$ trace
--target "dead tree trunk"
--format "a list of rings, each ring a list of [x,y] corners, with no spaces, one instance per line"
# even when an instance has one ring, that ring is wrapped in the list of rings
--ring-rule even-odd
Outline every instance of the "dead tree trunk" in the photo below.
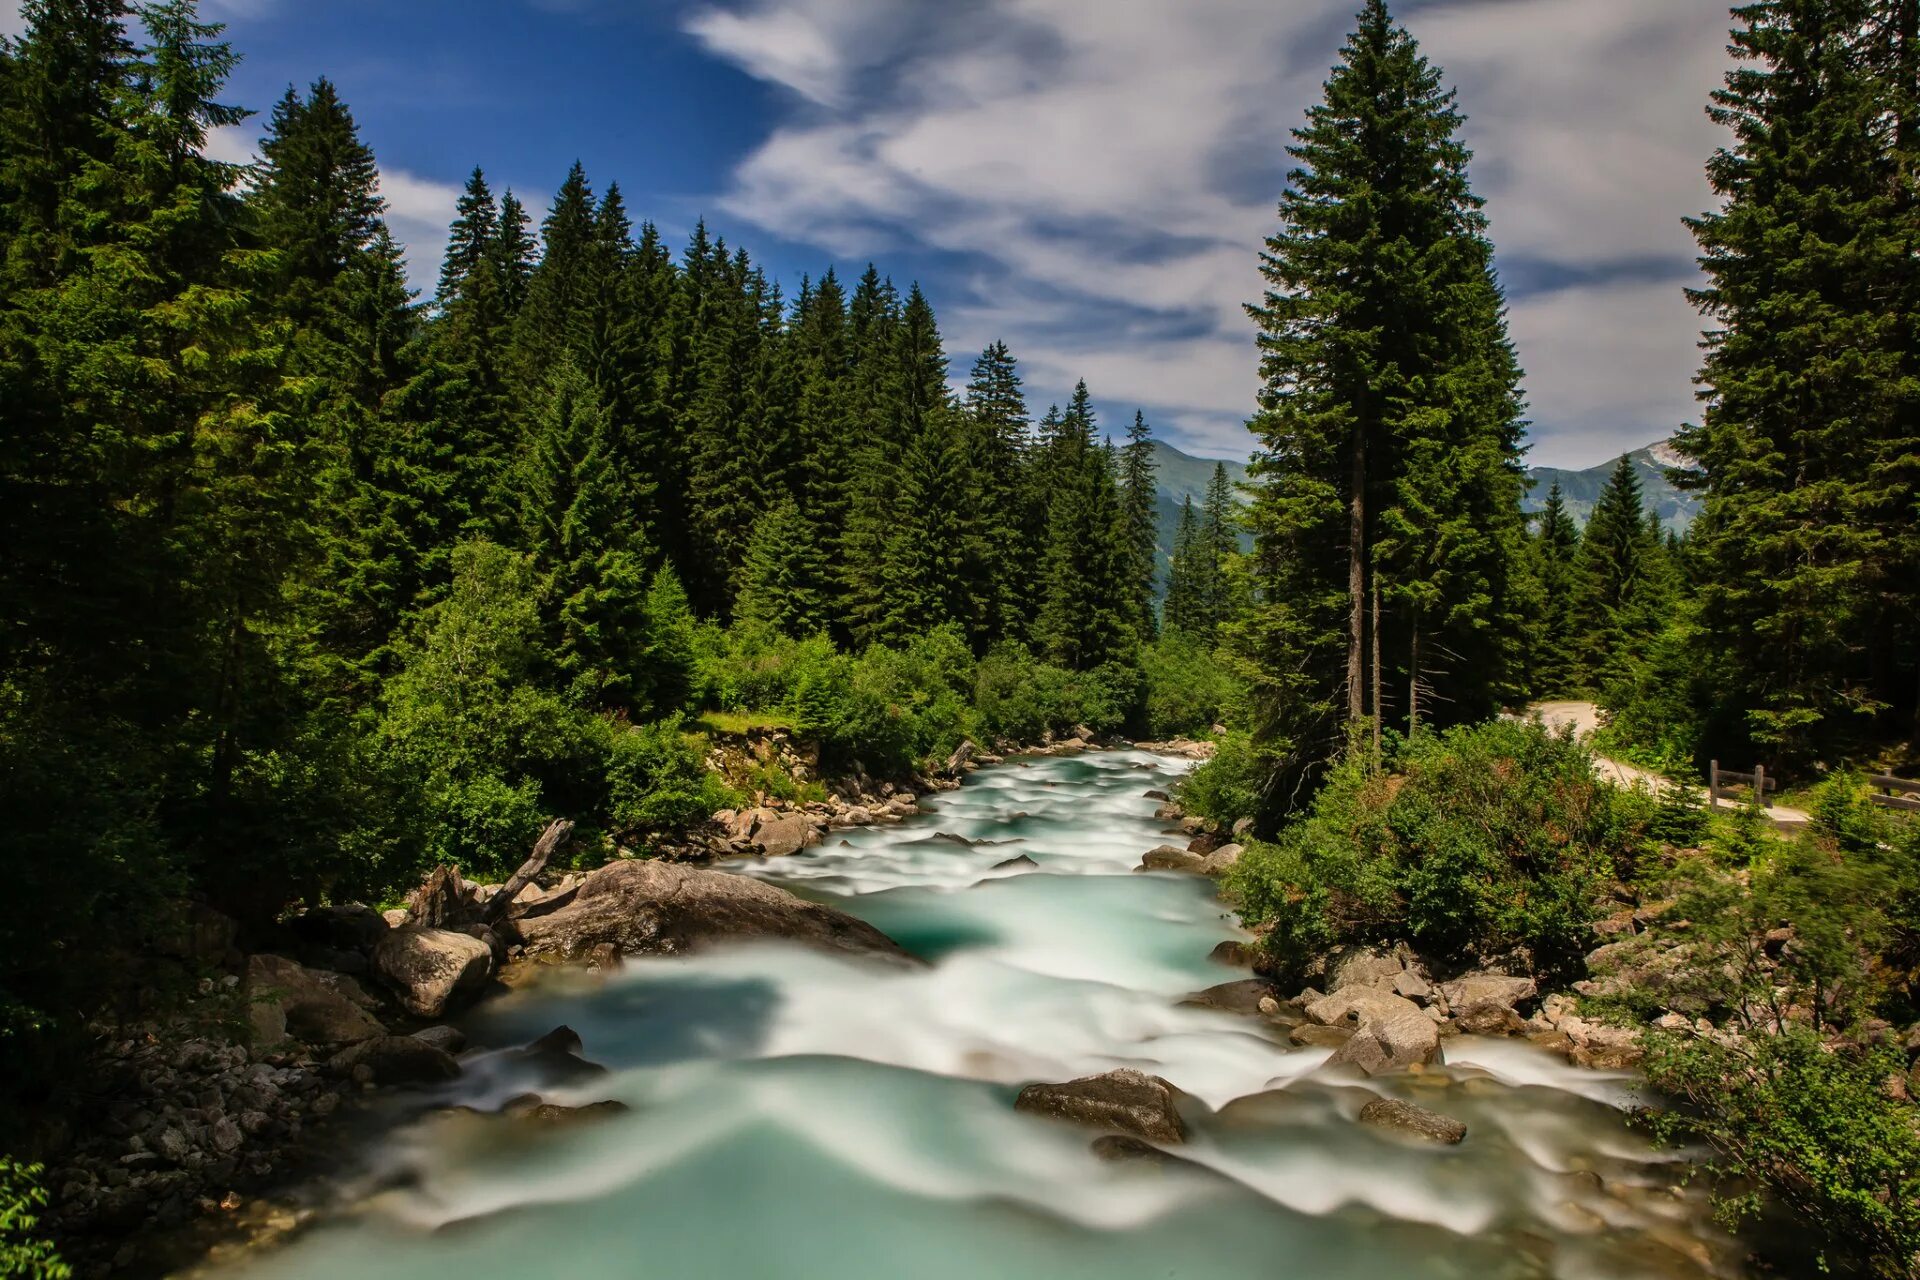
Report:
[[[495,894],[486,903],[481,914],[482,923],[491,924],[503,916],[519,893],[543,871],[553,854],[568,842],[573,830],[572,821],[557,819],[550,823],[536,843],[529,857]]]
[[[1365,558],[1366,505],[1365,500],[1366,474],[1365,422],[1355,421],[1351,454],[1349,525],[1349,591],[1350,609],[1347,671],[1349,728],[1355,730],[1364,718],[1366,589]]]

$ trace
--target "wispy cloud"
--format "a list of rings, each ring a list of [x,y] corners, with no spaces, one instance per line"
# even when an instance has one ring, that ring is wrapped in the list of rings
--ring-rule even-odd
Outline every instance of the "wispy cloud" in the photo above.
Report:
[[[1007,336],[1041,395],[1060,395],[1082,373],[1104,398],[1145,405],[1196,445],[1240,453],[1257,379],[1243,304],[1260,293],[1255,257],[1285,175],[1287,134],[1313,100],[1351,20],[1352,0],[1116,0],[967,0],[937,9],[903,0],[732,0],[695,9],[685,28],[712,53],[793,94],[787,114],[737,170],[724,204],[735,215],[844,258],[918,247],[967,264],[943,290],[943,316],[957,352]],[[1692,339],[1679,289],[1691,271],[1681,216],[1707,204],[1700,164],[1718,139],[1699,109],[1724,60],[1724,13],[1716,7],[1659,0],[1457,0],[1408,9],[1413,30],[1459,85],[1499,246],[1576,283],[1516,300],[1514,319],[1545,460],[1586,460],[1667,432],[1689,412]],[[1613,272],[1632,267],[1638,285],[1608,292]],[[1658,287],[1645,283],[1648,262],[1672,264]]]

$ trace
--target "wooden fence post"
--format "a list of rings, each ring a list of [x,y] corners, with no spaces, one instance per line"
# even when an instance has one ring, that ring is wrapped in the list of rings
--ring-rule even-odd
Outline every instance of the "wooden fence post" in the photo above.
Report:
[[[1710,761],[1709,790],[1710,800],[1709,809],[1717,808],[1720,797],[1719,766],[1717,759]]]
[[[1766,776],[1764,765],[1756,763],[1754,770],[1754,793],[1757,805],[1762,808],[1770,808],[1766,795]]]

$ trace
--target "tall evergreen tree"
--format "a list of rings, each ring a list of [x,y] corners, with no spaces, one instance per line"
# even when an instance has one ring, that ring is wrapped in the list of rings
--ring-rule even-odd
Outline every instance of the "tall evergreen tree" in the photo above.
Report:
[[[981,639],[1023,638],[1033,605],[1031,568],[1036,548],[1028,524],[1021,477],[1030,447],[1030,420],[1016,361],[1004,342],[995,342],[984,349],[973,368],[965,397],[965,410],[971,429],[971,469],[977,488],[973,498],[983,577]]]
[[[1664,548],[1648,522],[1644,504],[1644,490],[1630,457],[1622,457],[1609,477],[1581,539],[1575,567],[1573,631],[1588,682],[1598,689],[1622,674],[1647,639],[1662,627],[1670,600],[1664,570]]]
[[[1152,436],[1142,413],[1137,411],[1121,453],[1119,485],[1120,518],[1116,532],[1121,562],[1126,566],[1125,586],[1131,625],[1141,640],[1151,639],[1159,630],[1154,594],[1159,572],[1156,464]]]
[[[782,500],[759,517],[746,552],[736,610],[737,616],[758,622],[800,639],[825,630],[828,620],[825,586],[827,568],[813,529],[794,501]]]
[[[1250,524],[1260,605],[1238,632],[1259,707],[1259,737],[1279,762],[1265,806],[1275,816],[1303,801],[1326,762],[1370,723],[1376,736],[1395,690],[1406,690],[1397,719],[1410,725],[1426,700],[1446,717],[1473,718],[1492,710],[1505,692],[1518,623],[1508,596],[1510,567],[1520,528],[1519,396],[1481,203],[1471,190],[1454,97],[1382,0],[1368,0],[1317,105],[1289,151],[1298,163],[1280,205],[1281,224],[1261,260],[1269,291],[1251,313],[1260,327],[1263,378]]]
[[[1710,281],[1692,296],[1711,324],[1702,374],[1704,417],[1675,441],[1694,462],[1707,499],[1693,535],[1699,546],[1702,657],[1725,676],[1725,704],[1713,719],[1722,740],[1751,742],[1785,768],[1873,726],[1875,714],[1899,706],[1908,725],[1920,725],[1920,657],[1882,639],[1920,621],[1911,554],[1920,452],[1920,372],[1911,317],[1917,298],[1913,265],[1915,54],[1911,4],[1885,0],[1761,0],[1735,9],[1734,65],[1709,111],[1734,137],[1707,165],[1723,208],[1690,221]]]
[[[1164,613],[1165,628],[1170,634],[1191,635],[1210,635],[1206,620],[1207,612],[1203,603],[1203,589],[1200,579],[1204,552],[1200,526],[1196,518],[1192,499],[1190,495],[1184,499],[1172,551]]]
[[[1582,686],[1581,640],[1576,619],[1578,575],[1575,562],[1580,542],[1579,530],[1568,511],[1558,482],[1550,487],[1531,546],[1535,576],[1540,592],[1540,610],[1534,632],[1532,694],[1547,697],[1568,694]]]

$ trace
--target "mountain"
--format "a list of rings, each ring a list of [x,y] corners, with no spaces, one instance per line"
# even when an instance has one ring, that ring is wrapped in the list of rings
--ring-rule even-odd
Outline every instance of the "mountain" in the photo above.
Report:
[[[1183,501],[1190,496],[1197,507],[1202,503],[1217,460],[1189,455],[1163,441],[1155,440],[1158,492],[1159,545],[1163,564],[1169,561]],[[1647,503],[1656,510],[1666,527],[1684,533],[1700,510],[1700,495],[1677,490],[1667,478],[1667,468],[1685,465],[1686,460],[1664,440],[1629,454],[1644,486]],[[1526,473],[1533,484],[1522,505],[1528,513],[1540,511],[1551,484],[1559,483],[1570,514],[1583,527],[1617,460],[1613,459],[1582,471],[1535,466]],[[1245,480],[1245,462],[1224,460],[1230,480],[1237,484]]]
[[[1674,450],[1670,442],[1662,441],[1629,454],[1645,491],[1645,499],[1669,529],[1683,533],[1700,511],[1701,495],[1676,489],[1667,478],[1667,468],[1687,465],[1685,457]],[[1535,484],[1522,505],[1529,513],[1540,510],[1552,483],[1559,483],[1570,515],[1583,527],[1618,459],[1613,459],[1594,467],[1577,471],[1543,467],[1531,468],[1528,474]]]

